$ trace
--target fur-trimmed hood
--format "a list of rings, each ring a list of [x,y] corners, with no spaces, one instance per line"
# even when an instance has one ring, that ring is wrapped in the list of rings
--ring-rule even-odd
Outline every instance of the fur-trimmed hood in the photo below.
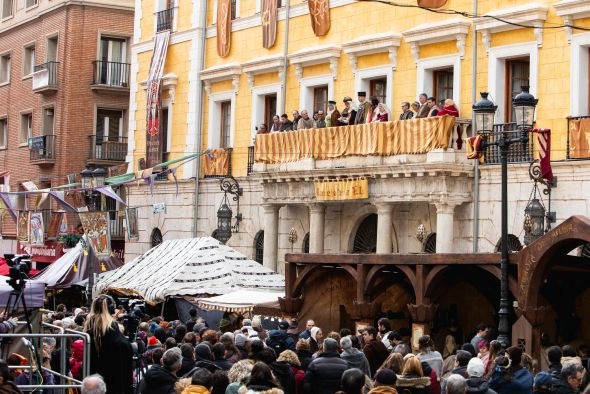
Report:
[[[247,388],[246,386],[241,386],[238,391],[238,394],[284,394],[284,393],[281,389],[277,388],[273,388],[267,389],[257,390],[256,387]]]
[[[429,387],[431,383],[430,377],[421,377],[410,375],[406,375],[404,376],[398,376],[396,383],[396,387],[401,388],[407,387],[414,388],[422,388]]]

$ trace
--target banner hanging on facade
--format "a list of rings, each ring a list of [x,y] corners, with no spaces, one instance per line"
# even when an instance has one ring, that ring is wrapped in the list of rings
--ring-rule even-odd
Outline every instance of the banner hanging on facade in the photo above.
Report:
[[[261,21],[263,33],[263,48],[269,49],[273,47],[275,43],[276,39],[277,27],[277,0],[262,0],[262,4]]]
[[[127,208],[125,214],[126,212],[126,218],[127,232],[128,238],[130,241],[139,239],[138,230],[138,208]]]
[[[59,231],[60,221],[62,216],[62,212],[52,212],[49,226],[47,232],[47,239],[49,240],[53,240],[57,239],[58,229]]]
[[[17,240],[22,243],[30,243],[29,228],[29,211],[20,211],[18,212],[17,235]]]
[[[229,55],[231,46],[231,42],[232,0],[219,0],[218,3],[216,20],[217,30],[217,52],[220,57],[225,57]]]
[[[43,214],[40,212],[30,212],[30,241],[31,245],[44,245],[44,235]]]
[[[444,6],[447,2],[447,0],[418,0],[418,5],[419,7],[428,8],[439,8]]]
[[[308,4],[311,20],[312,28],[316,36],[322,36],[326,35],[329,31],[331,26],[330,15],[329,0],[308,0]]]
[[[348,200],[364,199],[368,198],[368,178],[359,178],[355,179],[334,180],[320,181],[314,181],[316,200],[321,201]]]
[[[110,238],[109,229],[108,212],[99,212],[83,212],[79,213],[80,220],[82,224],[84,231],[88,238],[88,242],[97,258],[101,259],[110,257]]]
[[[160,129],[161,109],[161,83],[170,35],[170,31],[167,30],[156,34],[154,42],[154,49],[150,69],[148,76],[147,89],[146,122],[146,164],[149,168],[160,163],[162,158],[162,152],[161,147],[162,145]]]

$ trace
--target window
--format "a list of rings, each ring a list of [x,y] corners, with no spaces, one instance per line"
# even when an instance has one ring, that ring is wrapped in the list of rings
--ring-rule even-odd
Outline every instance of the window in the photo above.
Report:
[[[21,119],[19,139],[19,144],[24,144],[28,143],[29,138],[32,138],[33,132],[32,133],[33,125],[33,117],[32,113],[21,114]]]
[[[150,238],[151,247],[155,247],[159,245],[163,242],[163,236],[159,228],[154,228],[152,231]]]
[[[117,141],[123,134],[123,110],[103,109],[99,108],[97,111],[97,115],[96,132],[97,142],[112,141]]]
[[[1,18],[4,19],[8,18],[13,16],[14,2],[14,0],[2,0]]]
[[[314,95],[313,108],[311,109],[310,116],[315,112],[321,110],[325,112],[327,111],[328,97],[328,86],[320,86],[314,88],[313,93]]]
[[[255,256],[254,260],[260,264],[262,265],[263,263],[264,251],[264,231],[260,230],[255,236],[254,240]]]
[[[277,97],[275,93],[271,95],[267,95],[264,97],[265,101],[264,117],[264,121],[267,125],[267,130],[269,130],[273,122],[273,116],[276,115],[277,101]]]
[[[375,79],[370,81],[370,96],[374,96],[378,99],[380,103],[386,103],[386,96],[387,78],[381,78],[379,79]]]
[[[47,39],[46,60],[48,62],[56,62],[58,58],[58,36],[54,36]]]
[[[521,86],[530,86],[529,78],[530,68],[530,62],[529,58],[519,58],[521,59],[506,60],[506,86],[504,120],[507,123],[514,122],[514,114],[512,104],[512,100],[522,91]]]
[[[448,69],[435,70],[433,73],[433,96],[439,101],[453,98],[453,83],[454,75],[453,68],[446,68]]]
[[[38,5],[38,0],[26,0],[25,4],[26,8],[34,7],[34,6]]]
[[[0,84],[2,83],[6,83],[10,82],[11,62],[11,58],[10,54],[5,54],[0,56]]]
[[[54,133],[54,108],[52,107],[48,107],[43,109],[42,126],[42,135],[53,135]]]
[[[225,101],[220,103],[221,110],[220,115],[220,148],[227,148],[231,147],[231,139],[230,141],[231,133],[231,101]]]
[[[433,254],[436,253],[436,233],[432,233],[427,236],[427,237],[424,243],[423,248],[423,252],[425,253],[429,253]]]
[[[165,162],[169,160],[168,155],[168,149],[169,151],[168,142],[168,130],[169,112],[169,108],[163,108],[161,111],[160,125],[161,145],[161,153],[162,157],[161,162]]]
[[[7,148],[8,134],[8,119],[5,117],[0,119],[0,149],[5,149]]]
[[[238,18],[237,11],[237,1],[239,0],[231,0],[231,19],[233,20]]]
[[[35,62],[36,62],[35,55],[35,46],[33,45],[34,46],[25,47],[24,51],[23,62],[23,76],[27,76],[32,74],[34,72]]]

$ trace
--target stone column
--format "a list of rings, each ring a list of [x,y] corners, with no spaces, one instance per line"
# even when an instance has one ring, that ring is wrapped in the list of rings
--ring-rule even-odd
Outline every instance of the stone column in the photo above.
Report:
[[[376,203],[378,217],[377,230],[376,253],[380,254],[388,254],[392,253],[392,219],[393,205],[390,203]]]
[[[264,214],[264,241],[263,260],[264,266],[269,268],[276,272],[277,270],[278,248],[278,232],[279,212],[280,206],[273,204],[263,204]]]
[[[440,203],[436,205],[437,213],[436,243],[436,253],[450,253],[454,252],[453,244],[454,238],[454,214],[455,204]]]
[[[325,213],[325,206],[321,204],[309,204],[310,222],[310,227],[309,250],[310,253],[324,253],[324,243]]]

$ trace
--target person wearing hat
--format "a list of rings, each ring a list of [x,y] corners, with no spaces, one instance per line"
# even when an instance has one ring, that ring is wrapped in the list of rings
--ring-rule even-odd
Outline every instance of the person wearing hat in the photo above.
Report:
[[[340,355],[341,358],[348,362],[350,368],[356,368],[362,371],[369,377],[371,377],[371,371],[369,363],[366,357],[363,352],[353,347],[352,342],[350,336],[346,336],[340,339],[340,345],[343,351]]]
[[[376,373],[374,380],[374,388],[367,394],[397,394],[395,387],[396,382],[397,378],[396,374],[390,369],[381,369]]]
[[[521,363],[523,350],[519,347],[513,345],[506,350],[507,363],[501,362],[504,360],[498,360],[501,356],[496,359],[495,363],[497,367],[490,379],[490,387],[499,394],[530,394],[533,383],[533,379],[532,375],[527,369],[522,367]]]
[[[371,103],[366,101],[366,92],[362,91],[358,91],[357,95],[359,103],[355,120],[354,124],[362,124],[366,122],[366,118],[369,111],[371,107]]]
[[[334,127],[338,126],[338,120],[341,116],[339,111],[338,110],[336,105],[336,101],[332,100],[329,100],[328,103],[326,117],[325,119],[326,123],[326,127]]]
[[[546,394],[552,393],[553,381],[552,375],[549,373],[544,371],[540,372],[535,376],[533,384],[533,394],[543,394],[548,393]]]
[[[328,338],[323,341],[323,352],[309,364],[304,378],[303,389],[304,393],[309,394],[332,394],[340,389],[342,376],[349,367],[347,362],[339,357],[338,350],[338,344],[335,339]]]
[[[266,345],[274,350],[277,355],[281,353],[285,350],[295,351],[295,343],[293,339],[289,336],[287,332],[289,328],[289,323],[286,321],[281,321],[279,324],[278,330],[271,330],[268,337],[266,341]]]
[[[483,362],[480,358],[475,357],[470,359],[466,369],[468,377],[467,376],[466,383],[467,393],[482,394],[497,394],[494,390],[490,389],[488,381],[484,377],[485,370],[485,366]]]
[[[338,125],[343,126],[355,124],[356,114],[356,108],[351,97],[345,96],[343,100],[345,108],[342,112],[340,117],[338,120]]]
[[[154,336],[153,336],[148,339],[147,346],[146,350],[153,350],[161,347],[161,342]]]

